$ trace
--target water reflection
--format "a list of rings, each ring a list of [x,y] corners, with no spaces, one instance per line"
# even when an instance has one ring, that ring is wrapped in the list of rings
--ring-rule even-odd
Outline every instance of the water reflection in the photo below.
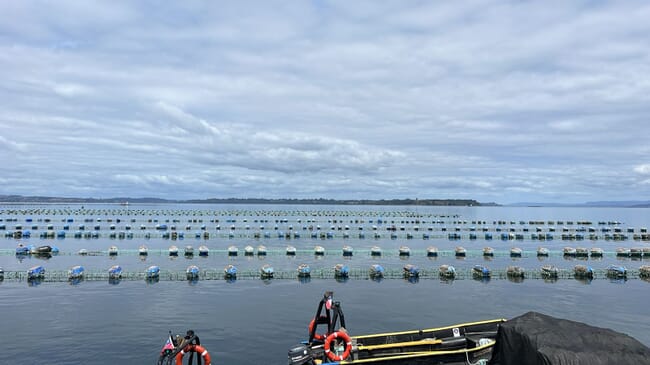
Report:
[[[38,278],[34,278],[32,279],[28,279],[27,282],[29,287],[36,287],[42,284],[43,280],[44,279]]]

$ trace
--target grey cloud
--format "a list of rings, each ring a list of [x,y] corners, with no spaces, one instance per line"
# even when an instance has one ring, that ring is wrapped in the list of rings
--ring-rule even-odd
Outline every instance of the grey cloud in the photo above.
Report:
[[[469,3],[340,2],[306,3],[261,2],[251,6],[239,4],[185,3],[174,4],[79,2],[64,1],[44,7],[39,2],[21,1],[0,4],[0,97],[4,102],[0,115],[0,158],[10,155],[17,162],[3,171],[4,193],[33,193],[47,191],[54,195],[130,195],[171,197],[244,196],[302,196],[387,198],[416,196],[477,198],[499,201],[634,199],[647,193],[648,148],[642,136],[649,135],[650,76],[649,6],[642,2],[610,3],[533,3],[481,1]]]

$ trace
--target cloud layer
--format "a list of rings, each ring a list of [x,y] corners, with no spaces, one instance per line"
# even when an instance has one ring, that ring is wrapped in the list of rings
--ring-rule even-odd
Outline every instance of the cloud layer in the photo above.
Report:
[[[237,197],[300,198],[471,198],[486,202],[623,200],[648,198],[650,169],[650,37],[650,5],[644,2],[520,2],[484,1],[447,3],[361,2],[312,2],[178,3],[136,2],[132,3],[60,1],[45,7],[41,2],[22,1],[0,3],[0,156],[4,162],[0,194],[105,197],[117,196],[177,198]]]

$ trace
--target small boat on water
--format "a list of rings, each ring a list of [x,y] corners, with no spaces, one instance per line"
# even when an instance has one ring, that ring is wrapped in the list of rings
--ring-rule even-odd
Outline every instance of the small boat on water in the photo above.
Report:
[[[117,279],[121,279],[123,271],[122,267],[118,265],[112,265],[108,270],[109,279],[115,280]]]
[[[224,268],[224,277],[227,279],[235,279],[237,275],[237,269],[234,265],[230,264]]]
[[[400,246],[399,249],[399,256],[410,256],[410,248],[407,246]]]
[[[187,267],[186,272],[186,278],[189,280],[195,280],[199,278],[200,270],[198,266],[194,265],[191,265]]]
[[[304,263],[302,264],[300,264],[297,269],[297,273],[298,277],[310,277],[311,271],[311,269],[309,265]]]
[[[190,354],[190,358],[189,363],[193,363],[194,355],[195,353],[197,356],[197,363],[202,363],[206,365],[212,365],[210,355],[206,348],[200,345],[200,340],[195,334],[193,330],[188,330],[185,336],[178,335],[172,336],[171,331],[169,332],[167,340],[163,346],[158,359],[157,365],[183,364],[183,358],[185,354]]]
[[[461,246],[459,246],[455,248],[455,256],[458,257],[465,257],[467,252],[465,248]]]
[[[322,246],[315,246],[314,251],[314,255],[319,256],[323,256],[325,253],[325,248]]]
[[[27,272],[27,279],[30,280],[39,279],[43,279],[45,275],[45,269],[44,267],[39,265],[40,266],[35,266],[30,268]]]
[[[198,247],[199,252],[199,256],[205,257],[209,255],[209,249],[206,245],[202,245]]]
[[[143,245],[141,245],[138,250],[138,254],[141,256],[147,256],[148,254],[148,250],[147,246]]]
[[[274,274],[274,270],[273,267],[268,264],[266,264],[262,266],[260,270],[260,275],[262,279],[268,279],[273,278]]]
[[[249,245],[246,245],[244,249],[244,255],[247,256],[253,256],[254,254],[254,250],[253,246]]]
[[[405,278],[414,278],[419,277],[419,268],[416,266],[412,264],[405,264],[403,268],[403,274]]]
[[[169,256],[178,256],[178,254],[179,250],[177,246],[173,245],[171,246],[170,246],[168,250],[169,254]]]
[[[494,256],[494,249],[491,247],[485,247],[483,250],[483,256],[487,257],[491,257]]]
[[[115,245],[109,247],[108,252],[109,256],[117,256],[119,251],[117,247],[117,246],[113,246]]]
[[[83,278],[84,273],[84,269],[83,266],[77,265],[78,266],[74,266],[68,270],[68,277],[70,280],[79,279]]]
[[[607,267],[607,271],[606,273],[607,277],[615,279],[626,278],[627,276],[627,269],[623,266],[611,264]]]
[[[437,247],[433,246],[429,246],[426,251],[427,255],[427,257],[437,257],[438,255],[438,251]]]
[[[352,256],[353,254],[353,248],[351,246],[347,245],[344,245],[342,249],[343,256]]]
[[[449,265],[441,265],[439,268],[439,276],[444,279],[451,279],[455,278],[456,272],[455,268],[453,266]]]
[[[30,248],[29,253],[33,255],[47,255],[53,253],[53,250],[51,246],[47,245],[40,246],[36,246],[30,245]]]
[[[145,272],[145,278],[148,279],[154,279],[159,278],[160,269],[159,266],[153,265],[149,267],[148,267]]]
[[[548,257],[550,253],[548,249],[545,247],[538,247],[537,252],[537,256],[540,257]]]
[[[349,268],[347,265],[341,264],[337,264],[334,268],[334,274],[336,278],[347,278],[349,275]]]
[[[265,256],[267,255],[267,251],[266,246],[262,245],[259,245],[257,249],[257,255],[260,256]]]
[[[559,271],[557,267],[552,265],[545,265],[541,267],[541,276],[544,278],[557,278],[558,276]]]
[[[376,279],[383,278],[385,270],[382,265],[376,264],[372,264],[369,270],[369,275],[372,279]]]
[[[577,278],[589,278],[589,279],[593,278],[594,273],[592,268],[588,266],[584,265],[575,265],[574,270],[574,276]]]
[[[285,253],[286,251],[286,255],[291,256],[295,256],[296,254],[296,248],[294,246],[290,245],[289,244],[286,248]]]
[[[373,246],[370,251],[372,257],[373,256],[381,256],[382,254],[382,249],[378,246]]]
[[[238,254],[238,250],[237,246],[232,245],[228,247],[227,252],[228,252],[228,256],[237,256]]]
[[[317,313],[308,327],[307,340],[289,349],[288,354],[288,365],[327,364],[367,364],[390,365],[431,364],[470,364],[486,363],[492,354],[499,326],[506,320],[500,319],[458,324],[435,328],[356,336],[351,335],[346,329],[345,317],[338,301],[333,301],[333,292],[326,292],[318,307]],[[325,327],[324,332],[319,332],[319,327]]]

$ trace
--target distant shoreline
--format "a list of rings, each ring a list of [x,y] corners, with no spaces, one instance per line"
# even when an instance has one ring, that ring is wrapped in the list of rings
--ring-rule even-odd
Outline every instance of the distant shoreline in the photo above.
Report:
[[[242,204],[287,205],[345,205],[410,206],[500,206],[495,203],[483,203],[470,199],[382,199],[378,200],[366,199],[347,199],[343,200],[337,199],[272,199],[250,198],[218,198],[177,200],[154,198],[107,198],[103,199],[91,198],[74,198],[10,195],[0,195],[0,203],[16,203],[67,204],[119,204],[123,205],[138,204]]]

